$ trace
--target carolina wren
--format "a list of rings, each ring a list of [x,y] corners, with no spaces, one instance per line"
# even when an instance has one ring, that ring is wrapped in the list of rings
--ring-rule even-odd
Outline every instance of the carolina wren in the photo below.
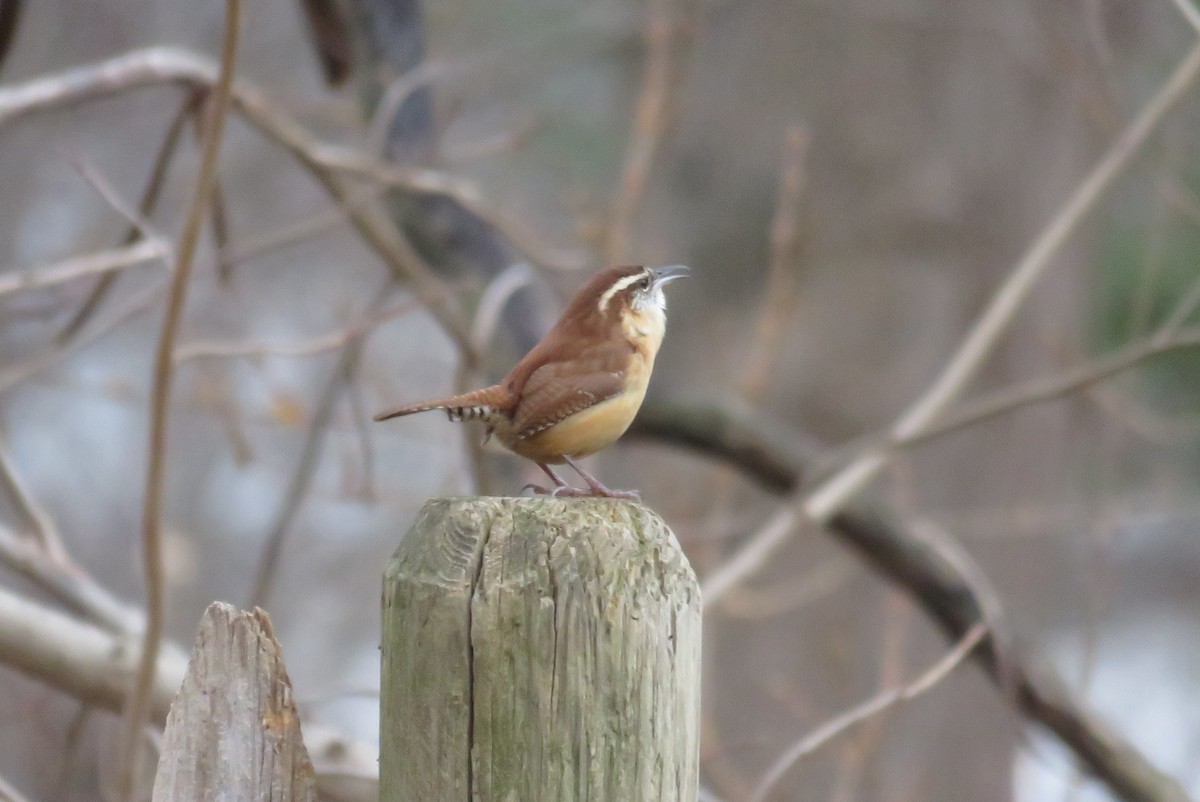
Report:
[[[531,485],[534,491],[557,496],[595,495],[636,499],[636,491],[612,491],[580,466],[577,460],[608,447],[625,432],[642,404],[656,357],[666,329],[664,285],[689,274],[687,266],[673,266],[655,269],[638,266],[611,267],[596,274],[574,297],[557,323],[499,384],[452,397],[406,405],[374,416],[376,421],[443,408],[451,420],[482,421],[506,448],[536,463],[554,483],[552,490]],[[568,463],[585,481],[588,489],[571,488],[554,473],[550,464]]]

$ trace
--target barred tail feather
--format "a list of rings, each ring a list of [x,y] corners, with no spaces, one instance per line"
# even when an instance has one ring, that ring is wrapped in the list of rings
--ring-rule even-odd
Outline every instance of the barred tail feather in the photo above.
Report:
[[[466,420],[487,419],[498,410],[506,407],[510,396],[509,390],[500,385],[494,386],[443,399],[420,402],[403,406],[377,414],[373,417],[376,422],[432,410],[445,409],[452,420]]]
[[[383,421],[394,418],[431,410],[445,408],[444,402],[423,402],[419,403],[403,406],[386,411],[375,415],[372,419],[377,422]]]

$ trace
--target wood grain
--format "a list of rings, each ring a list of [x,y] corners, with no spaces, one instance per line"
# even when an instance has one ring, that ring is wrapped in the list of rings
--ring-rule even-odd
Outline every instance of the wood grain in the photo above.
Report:
[[[213,603],[203,616],[185,679],[168,716],[153,794],[153,802],[215,802],[235,799],[280,802],[316,802],[315,775],[301,736],[300,723],[279,645],[265,611],[243,612],[225,603]]]
[[[604,499],[472,498],[431,500],[401,544],[385,575],[381,741],[381,801],[566,802],[588,800],[694,802],[697,796],[700,645],[700,601],[696,580],[672,533],[657,515],[637,503]]]

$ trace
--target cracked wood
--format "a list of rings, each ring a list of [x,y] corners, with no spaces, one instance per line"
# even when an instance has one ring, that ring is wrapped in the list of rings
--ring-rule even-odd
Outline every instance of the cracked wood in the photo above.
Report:
[[[465,802],[608,800],[694,802],[697,794],[700,639],[700,606],[696,580],[672,533],[657,515],[639,504],[605,499],[469,498],[429,501],[395,554],[384,578],[381,791],[382,801]]]

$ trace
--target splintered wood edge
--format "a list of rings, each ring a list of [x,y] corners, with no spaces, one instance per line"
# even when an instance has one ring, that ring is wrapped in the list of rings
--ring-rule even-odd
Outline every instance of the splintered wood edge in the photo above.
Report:
[[[202,617],[185,678],[168,715],[153,793],[154,802],[213,801],[230,797],[302,802],[316,802],[315,773],[303,741],[290,680],[268,614],[259,608],[249,613],[217,601],[209,606]]]

